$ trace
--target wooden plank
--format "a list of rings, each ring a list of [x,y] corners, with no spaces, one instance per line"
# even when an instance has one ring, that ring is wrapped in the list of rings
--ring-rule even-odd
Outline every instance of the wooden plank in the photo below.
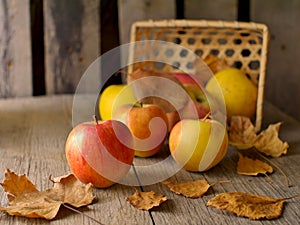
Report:
[[[29,0],[4,0],[0,2],[0,96],[5,98],[9,97],[30,96],[32,93],[32,82],[31,49],[30,26]]]
[[[176,17],[175,12],[175,0],[163,0],[165,1],[157,0],[151,0],[153,1],[145,0],[118,0],[119,12],[119,20],[120,38],[121,44],[128,43],[130,40],[130,30],[131,26],[135,21],[153,19],[151,20],[168,19],[173,19]]]
[[[79,0],[75,1],[69,0],[64,1],[56,0],[48,1],[44,0],[45,37],[45,54],[46,86],[46,94],[67,93],[74,93],[77,85],[88,66],[99,56],[99,1],[95,0]],[[99,77],[95,74],[95,79],[90,85],[98,84]]]
[[[237,18],[237,0],[213,0],[215,1],[207,0],[185,0],[185,18],[188,19],[196,19],[217,20],[236,20]]]
[[[47,96],[41,97],[0,100],[0,122],[0,181],[2,182],[4,178],[4,171],[6,166],[17,173],[25,173],[32,182],[34,182],[39,190],[44,190],[53,186],[48,179],[49,175],[56,176],[60,176],[70,172],[65,156],[64,149],[64,144],[69,131],[72,127],[71,121],[71,117],[73,96]],[[117,184],[107,189],[94,189],[94,193],[98,199],[95,203],[80,209],[85,214],[90,216],[98,220],[103,224],[142,224],[151,224],[151,219],[148,212],[135,209],[124,199],[135,192],[133,187]],[[61,209],[55,220],[51,221],[51,224],[59,225],[74,224],[97,224],[88,218],[66,209]],[[0,218],[0,224],[46,224],[45,220],[41,219],[28,219],[21,217],[14,217],[3,214]],[[5,206],[7,203],[6,195],[1,187],[0,190],[0,205]]]
[[[300,96],[300,89],[299,68],[298,64],[300,56],[300,45],[299,41],[300,31],[296,28],[300,22],[300,1],[294,0],[287,1],[273,0],[267,0],[263,1],[257,0],[251,0],[251,19],[254,21],[261,22],[267,24],[270,30],[271,36],[269,48],[265,94],[266,98],[278,107],[298,119],[300,119],[300,101],[298,100]]]

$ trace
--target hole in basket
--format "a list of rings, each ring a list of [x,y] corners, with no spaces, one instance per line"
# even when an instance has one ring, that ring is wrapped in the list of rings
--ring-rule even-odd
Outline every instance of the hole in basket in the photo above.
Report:
[[[155,48],[153,50],[153,54],[154,56],[158,56],[159,52],[159,50]]]
[[[193,38],[188,38],[187,42],[189,45],[193,45],[195,43],[195,39]]]
[[[212,39],[207,38],[203,38],[201,41],[202,43],[206,45],[210,44],[211,40]]]
[[[164,29],[163,34],[168,34],[168,35],[172,33],[170,30],[165,30]]]
[[[252,52],[248,49],[243,49],[241,53],[243,57],[248,57],[251,53]]]
[[[165,51],[165,55],[168,57],[172,57],[174,55],[174,51],[172,49],[168,49]]]
[[[259,49],[257,52],[258,55],[261,55],[261,51],[263,50]]]
[[[236,61],[233,63],[233,67],[240,69],[242,66],[242,62],[240,61]]]
[[[173,62],[172,66],[173,68],[178,69],[180,67],[180,63],[178,61],[174,61],[176,62]]]
[[[186,31],[180,30],[176,33],[181,34],[186,34]]]
[[[233,42],[234,44],[239,45],[243,42],[242,41],[241,39],[234,39]]]
[[[186,57],[188,53],[189,52],[185,49],[184,49],[180,51],[180,57]]]
[[[181,42],[181,39],[177,37],[175,38],[173,38],[173,43],[178,44],[182,43]]]
[[[210,30],[209,35],[215,35],[219,33],[216,31],[211,31]]]
[[[235,33],[231,31],[227,31],[224,33],[228,36],[233,36],[234,34]]]
[[[196,55],[201,56],[203,55],[203,50],[201,49],[196,49],[194,52]]]
[[[194,31],[193,34],[195,35],[199,35],[203,32],[199,31]]]
[[[248,67],[252,70],[257,70],[260,66],[260,62],[257,60],[253,60],[255,61],[250,61],[250,64],[249,62]]]
[[[230,57],[234,55],[233,54],[236,52],[232,49],[227,49],[225,52],[226,56]]]
[[[165,67],[165,63],[159,62],[153,62],[153,67],[158,70],[160,71],[161,70]]]
[[[222,38],[220,38],[219,40],[218,38],[218,42],[220,45],[224,45],[227,44],[227,40]]]
[[[219,50],[217,49],[211,49],[210,52],[211,55],[217,56],[219,54]]]
[[[250,36],[250,33],[247,32],[243,32],[239,34],[244,37]]]
[[[248,43],[252,45],[256,44],[257,43],[256,40],[252,39],[248,40]]]
[[[191,62],[189,62],[186,64],[186,68],[189,69],[193,69],[194,67],[193,63]]]

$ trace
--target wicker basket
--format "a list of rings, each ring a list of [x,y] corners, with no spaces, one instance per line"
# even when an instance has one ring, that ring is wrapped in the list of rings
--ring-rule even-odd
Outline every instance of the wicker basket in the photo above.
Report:
[[[145,46],[139,46],[131,49],[129,59],[129,64],[137,58],[147,61],[149,54],[153,54],[159,57],[166,57],[172,62],[171,65],[161,64],[154,61],[145,63],[146,67],[160,71],[165,71],[176,70],[179,66],[184,67],[185,71],[196,73],[193,63],[195,63],[190,61],[189,52],[195,53],[203,59],[208,55],[214,55],[221,59],[225,59],[229,65],[243,70],[247,75],[258,87],[258,94],[255,124],[256,132],[261,129],[265,74],[266,74],[267,53],[269,38],[269,32],[267,26],[263,24],[242,22],[195,20],[170,20],[154,21],[151,20],[147,21],[139,21],[133,24],[131,28],[131,42],[135,42],[145,40],[158,40],[172,42],[190,50],[172,51],[172,49],[153,49],[156,51],[147,51]],[[128,72],[135,70],[135,64],[131,64],[128,68]],[[149,57],[153,60],[153,55]]]

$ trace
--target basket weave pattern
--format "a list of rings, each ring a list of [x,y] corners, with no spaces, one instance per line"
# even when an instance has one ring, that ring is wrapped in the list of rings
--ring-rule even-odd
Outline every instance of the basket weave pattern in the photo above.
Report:
[[[135,47],[130,58],[134,59],[138,58],[146,61],[154,55],[158,58],[167,58],[171,65],[163,64],[155,62],[145,62],[146,67],[160,71],[168,71],[175,70],[180,67],[184,69],[185,72],[196,73],[192,55],[196,54],[204,59],[207,55],[214,55],[221,59],[225,59],[229,65],[243,70],[246,74],[258,87],[258,96],[256,118],[255,125],[257,132],[261,126],[264,84],[266,69],[269,34],[267,27],[263,24],[240,22],[215,21],[199,20],[174,20],[152,21],[139,21],[132,25],[131,34],[131,42],[147,40],[157,40],[171,42],[184,47],[180,49],[162,48],[158,49],[152,48],[149,52],[149,46],[141,46]],[[133,64],[129,71],[135,69]]]

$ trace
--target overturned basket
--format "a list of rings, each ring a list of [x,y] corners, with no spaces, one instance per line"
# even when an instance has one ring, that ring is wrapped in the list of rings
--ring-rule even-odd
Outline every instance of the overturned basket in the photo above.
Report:
[[[262,116],[262,111],[264,92],[264,85],[266,70],[268,42],[269,42],[269,32],[266,25],[252,22],[206,21],[208,20],[170,20],[154,21],[150,20],[148,21],[139,21],[133,24],[131,28],[131,42],[147,40],[156,40],[170,42],[180,45],[185,48],[178,49],[162,48],[156,49],[154,45],[150,46],[151,50],[149,52],[149,47],[144,44],[137,45],[130,50],[129,62],[130,66],[128,68],[129,72],[133,71],[137,65],[139,68],[141,65],[130,64],[133,62],[140,61],[145,61],[144,66],[153,69],[160,71],[169,71],[180,68],[187,72],[193,73],[197,73],[191,54],[195,54],[203,58],[209,55],[213,55],[225,60],[229,65],[243,70],[258,88],[258,95],[256,111],[255,126],[256,131],[261,130]],[[169,64],[163,64],[155,62],[152,57],[163,58],[167,58]]]

